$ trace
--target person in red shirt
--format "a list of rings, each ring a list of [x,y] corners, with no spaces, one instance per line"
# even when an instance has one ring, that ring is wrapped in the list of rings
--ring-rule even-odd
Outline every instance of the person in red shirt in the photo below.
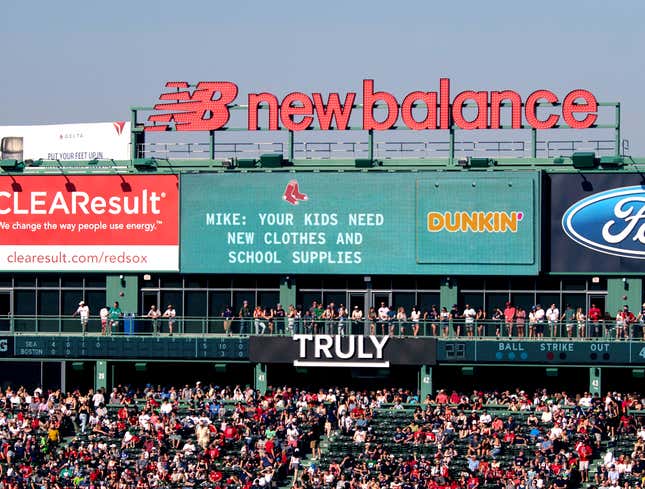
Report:
[[[601,337],[601,328],[600,321],[602,317],[602,311],[595,305],[597,304],[592,304],[587,316],[590,321],[593,328],[591,334],[592,337]]]
[[[516,316],[516,309],[511,302],[506,302],[506,306],[504,310],[504,317],[506,330],[510,339],[512,336],[514,323]]]

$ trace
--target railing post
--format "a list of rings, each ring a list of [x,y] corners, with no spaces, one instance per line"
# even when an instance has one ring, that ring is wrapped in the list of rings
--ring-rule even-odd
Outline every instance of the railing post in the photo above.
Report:
[[[368,130],[368,158],[371,162],[374,158],[374,133],[373,129],[369,129],[371,130]]]
[[[209,159],[212,161],[216,160],[215,159],[215,130],[210,130],[209,133]]]
[[[536,159],[537,155],[537,129],[536,129],[532,127],[531,130],[531,157]],[[547,153],[547,158],[548,156],[548,151]]]
[[[615,113],[616,117],[615,126],[615,155],[616,157],[620,156],[620,141],[621,135],[620,120],[621,116],[620,112],[621,110],[620,103],[617,103]]]
[[[287,158],[290,163],[293,163],[294,159],[294,131],[289,129],[288,134],[288,149],[287,147],[288,153]]]

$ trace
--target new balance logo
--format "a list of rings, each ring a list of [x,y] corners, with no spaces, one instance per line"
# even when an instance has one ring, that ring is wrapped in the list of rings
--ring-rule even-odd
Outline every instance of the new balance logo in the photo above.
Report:
[[[299,201],[304,201],[308,200],[307,194],[304,194],[299,191],[299,185],[297,180],[291,180],[286,187],[283,195],[283,199],[292,205],[297,205]]]
[[[156,124],[144,127],[146,131],[165,131],[171,128],[170,123],[174,122],[176,131],[205,131],[218,130],[226,125],[230,115],[228,105],[236,98],[238,91],[237,85],[230,82],[199,82],[191,94],[188,82],[167,82],[165,88],[174,88],[175,91],[161,94],[159,100],[172,102],[159,103],[154,106],[155,111],[170,111],[164,114],[153,114],[148,117],[148,121]]]

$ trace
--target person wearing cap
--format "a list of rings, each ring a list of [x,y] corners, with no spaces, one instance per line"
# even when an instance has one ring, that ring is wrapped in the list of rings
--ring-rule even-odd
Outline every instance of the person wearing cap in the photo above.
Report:
[[[87,327],[89,319],[90,311],[89,307],[82,299],[78,305],[77,309],[72,316],[74,317],[78,315],[80,318],[82,333],[84,336],[87,332]]]
[[[174,335],[173,334],[173,329],[175,324],[176,318],[176,312],[172,304],[169,304],[163,314],[163,317],[168,319],[169,335],[170,336]]]

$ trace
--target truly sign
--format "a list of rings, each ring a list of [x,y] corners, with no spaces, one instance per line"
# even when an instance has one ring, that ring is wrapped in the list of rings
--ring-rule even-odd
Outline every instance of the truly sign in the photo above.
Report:
[[[362,107],[362,130],[391,130],[399,120],[408,128],[414,130],[445,130],[455,127],[468,130],[501,128],[502,107],[509,112],[511,129],[527,128],[546,129],[557,127],[561,119],[572,129],[584,129],[594,126],[597,119],[598,102],[590,91],[582,89],[571,90],[562,100],[553,92],[545,89],[536,90],[524,99],[515,90],[487,91],[462,91],[453,98],[450,93],[450,78],[440,78],[438,91],[412,91],[399,100],[389,92],[376,90],[372,79],[363,80],[361,97],[353,91],[343,95],[332,91],[326,97],[316,91],[310,95],[300,92],[292,92],[281,99],[269,92],[249,93],[247,97],[247,130],[252,131],[259,130],[259,113],[261,108],[268,108],[268,129],[299,131],[310,129],[316,126],[321,130],[348,130],[353,109]],[[165,87],[174,90],[160,95],[161,102],[154,106],[155,112],[147,119],[154,124],[145,127],[145,131],[164,131],[171,128],[171,122],[177,131],[207,131],[225,129],[230,117],[230,106],[237,98],[238,88],[235,83],[227,81],[199,82],[192,91],[188,82],[168,82]],[[550,106],[549,111],[538,111],[538,105]]]

